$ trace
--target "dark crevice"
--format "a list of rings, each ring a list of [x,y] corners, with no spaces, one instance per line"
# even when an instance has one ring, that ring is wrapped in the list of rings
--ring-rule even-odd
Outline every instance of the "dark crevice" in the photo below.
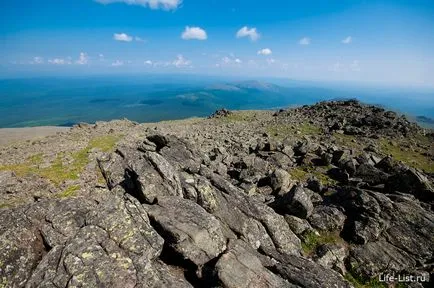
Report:
[[[167,265],[182,270],[185,278],[193,287],[207,287],[202,285],[203,280],[200,279],[197,273],[198,269],[197,265],[190,260],[185,258],[172,247],[170,243],[175,241],[174,236],[169,233],[165,232],[159,223],[150,215],[149,216],[150,224],[164,240],[164,243],[162,251],[159,257],[160,260]]]
[[[153,135],[151,135],[147,137],[147,141],[148,140],[156,145],[156,151],[158,152],[163,148],[166,146],[167,146],[168,142],[169,142],[165,136],[157,134]]]
[[[34,271],[45,256],[51,249],[51,248],[45,240],[45,239],[43,236],[41,231],[38,232],[40,233],[35,233],[36,235],[36,240],[33,244],[34,246],[34,250],[37,254],[37,259],[38,259],[35,263],[35,264],[31,269],[31,271]]]
[[[160,260],[167,265],[177,268],[182,270],[185,278],[193,287],[208,287],[204,284],[204,280],[200,278],[197,272],[199,268],[190,260],[185,258],[180,254],[172,247],[170,245],[166,240],[165,242],[162,251],[159,257]]]
[[[164,240],[163,248],[159,258],[163,263],[176,269],[182,269],[185,278],[193,287],[200,288],[216,287],[219,281],[214,270],[215,265],[220,258],[226,251],[226,250],[221,253],[216,257],[212,259],[201,267],[199,267],[194,263],[175,250],[169,243],[176,241],[171,233],[167,233],[155,219],[150,214],[149,216],[150,224]]]
[[[120,184],[123,189],[129,194],[135,198],[142,204],[147,202],[142,191],[142,189],[138,180],[138,176],[134,171],[127,169],[125,169],[124,175],[124,179]]]
[[[275,253],[270,253],[263,250],[261,246],[257,250],[257,251],[260,255],[266,257],[267,260],[265,264],[260,258],[262,264],[267,270],[276,275],[280,277],[290,283],[299,286],[302,284],[290,278],[283,270],[283,266],[286,265],[291,265],[289,264],[283,264],[280,254],[276,251],[273,252]]]

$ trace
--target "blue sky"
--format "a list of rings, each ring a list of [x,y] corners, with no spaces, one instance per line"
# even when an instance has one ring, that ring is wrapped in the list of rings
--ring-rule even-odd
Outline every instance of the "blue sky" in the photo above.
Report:
[[[0,4],[0,75],[4,77],[26,75],[77,75],[115,73],[188,73],[216,75],[237,75],[249,77],[268,76],[305,80],[338,81],[425,86],[434,86],[434,0],[395,1],[343,0],[312,0],[302,1],[280,0],[131,0],[2,0]]]

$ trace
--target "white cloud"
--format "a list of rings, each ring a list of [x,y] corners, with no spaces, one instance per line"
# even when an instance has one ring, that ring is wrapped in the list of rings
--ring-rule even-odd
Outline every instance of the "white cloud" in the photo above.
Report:
[[[353,37],[349,36],[347,37],[341,41],[343,44],[350,44],[352,42],[352,38]]]
[[[256,53],[259,55],[271,55],[272,53],[271,49],[267,48],[265,48],[260,50]]]
[[[192,27],[186,26],[184,31],[181,36],[182,39],[186,40],[190,40],[194,39],[199,40],[205,40],[207,39],[207,35],[206,31],[199,27]]]
[[[124,64],[124,62],[119,60],[117,60],[110,65],[116,67],[117,67],[125,65]]]
[[[81,52],[79,56],[79,58],[76,62],[76,64],[80,65],[84,65],[88,64],[88,62],[89,58],[87,54],[83,52]]]
[[[259,39],[260,38],[260,34],[257,32],[256,28],[248,28],[247,26],[243,26],[236,34],[236,36],[237,38],[248,37],[253,41],[255,41]]]
[[[301,39],[300,38],[299,43],[301,45],[309,45],[311,43],[311,39],[307,37],[305,37]]]
[[[234,61],[235,63],[240,64],[243,62],[238,58],[237,57]]]
[[[146,60],[145,62],[144,60],[144,65],[153,65],[153,62],[150,60]]]
[[[172,10],[176,9],[182,4],[182,0],[94,0],[97,2],[102,4],[121,3],[125,3],[129,5],[137,5],[154,9]]]
[[[233,61],[228,57],[226,56],[222,58],[222,62],[226,64],[228,64]]]
[[[59,58],[55,58],[53,59],[49,59],[48,62],[49,64],[60,65],[67,65],[71,64],[71,60],[69,58],[67,59]]]
[[[266,60],[268,64],[273,64],[277,61],[273,58],[269,58]]]
[[[147,40],[140,38],[142,37],[137,37],[137,36],[133,39],[135,39],[135,41],[143,43],[147,42],[145,41]]]
[[[34,57],[32,61],[30,61],[30,64],[44,64],[44,59],[41,57]]]
[[[191,61],[186,59],[183,55],[179,54],[176,59],[172,62],[172,66],[173,65],[178,68],[187,67],[191,66]]]
[[[113,35],[113,39],[117,41],[127,42],[131,42],[133,39],[133,37],[128,35],[124,33],[116,33]]]

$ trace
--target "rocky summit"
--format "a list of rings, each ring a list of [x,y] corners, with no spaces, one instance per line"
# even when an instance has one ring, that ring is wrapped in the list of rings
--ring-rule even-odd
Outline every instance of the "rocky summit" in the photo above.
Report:
[[[330,102],[279,111],[218,111],[207,119],[197,118],[168,122],[139,124],[124,120],[77,125],[68,131],[44,138],[11,144],[0,149],[0,287],[230,287],[429,287],[433,275],[434,219],[434,134],[408,121],[396,113],[350,100]],[[413,275],[421,281],[381,282],[383,275]]]

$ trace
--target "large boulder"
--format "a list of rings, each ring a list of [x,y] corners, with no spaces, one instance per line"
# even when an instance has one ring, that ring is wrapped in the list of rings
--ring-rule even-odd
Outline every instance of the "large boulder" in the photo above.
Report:
[[[223,287],[232,288],[244,288],[281,287],[298,287],[291,284],[279,277],[263,266],[257,256],[250,249],[246,244],[241,241],[234,241],[229,243],[227,251],[220,257],[215,266],[215,271]]]
[[[147,205],[145,206],[151,220],[158,231],[166,240],[168,245],[175,251],[187,259],[198,265],[202,265],[218,256],[226,247],[226,240],[223,234],[219,221],[213,216],[205,211],[202,207],[191,201],[176,197],[159,197],[157,205]]]
[[[420,172],[412,168],[405,167],[401,167],[401,169],[397,169],[394,174],[387,179],[387,184],[385,190],[392,193],[395,192],[401,192],[411,194],[422,201],[429,202],[434,201],[434,190],[426,176],[425,176]]]
[[[137,199],[127,194],[123,195],[122,189],[116,188],[99,203],[79,198],[39,202],[0,214],[2,226],[0,240],[0,261],[7,264],[6,269],[0,268],[1,278],[10,287],[60,287],[87,286],[122,287],[147,287],[152,284],[167,283],[184,287],[191,287],[185,279],[163,263],[157,263],[163,248],[163,240],[152,227],[145,211]],[[18,229],[15,233],[14,226]]]
[[[298,217],[304,219],[308,218],[311,214],[313,210],[313,205],[308,193],[304,189],[301,185],[293,187],[288,193],[283,195],[283,196],[276,200],[276,204],[277,208],[286,214],[294,215]]]
[[[270,177],[271,179],[271,186],[275,194],[280,192],[284,193],[290,190],[291,186],[291,178],[289,174],[289,173],[282,169],[278,169],[274,170]]]
[[[326,231],[341,231],[344,225],[346,218],[346,216],[338,209],[336,207],[319,205],[315,207],[312,214],[309,218],[309,223],[315,228],[319,230]]]

